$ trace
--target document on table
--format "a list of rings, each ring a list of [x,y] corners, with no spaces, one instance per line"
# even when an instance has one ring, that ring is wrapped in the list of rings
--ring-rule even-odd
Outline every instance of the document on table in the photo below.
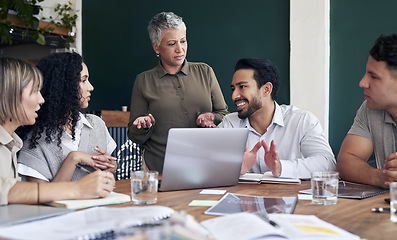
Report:
[[[201,224],[208,229],[217,240],[224,240],[237,239],[241,240],[264,239],[283,239],[306,240],[311,239],[315,240],[326,239],[333,240],[337,239],[352,240],[360,240],[360,237],[344,230],[336,226],[324,221],[313,215],[278,214],[269,214],[269,219],[278,224],[278,228],[273,226],[254,213],[242,212],[210,219],[202,221]]]
[[[76,238],[86,239],[85,236],[92,236],[95,234],[102,234],[111,233],[116,230],[147,223],[152,223],[158,220],[170,217],[175,210],[164,206],[137,206],[135,207],[112,208],[106,207],[96,207],[66,214],[59,216],[31,222],[4,227],[0,228],[0,238],[25,240],[24,239],[34,240],[37,239],[43,240],[51,239],[78,239]]]

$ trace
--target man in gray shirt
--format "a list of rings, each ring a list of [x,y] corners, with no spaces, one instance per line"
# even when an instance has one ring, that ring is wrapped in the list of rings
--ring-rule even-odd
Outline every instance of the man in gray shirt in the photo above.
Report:
[[[357,112],[353,125],[343,141],[337,161],[337,170],[340,174],[340,178],[350,181],[379,186],[387,188],[389,183],[393,181],[397,181],[397,154],[396,144],[397,132],[396,128],[397,112],[397,33],[389,36],[381,35],[376,41],[370,52],[366,67],[366,72],[359,84],[360,87],[364,89],[365,100]],[[370,166],[367,162],[373,152],[375,155],[377,168]]]

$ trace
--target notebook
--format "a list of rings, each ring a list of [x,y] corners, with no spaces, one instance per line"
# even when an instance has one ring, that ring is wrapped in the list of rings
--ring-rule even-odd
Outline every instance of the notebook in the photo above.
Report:
[[[137,227],[137,231],[141,225],[143,230],[150,226],[155,226],[165,219],[169,218],[175,211],[171,208],[163,206],[134,206],[132,207],[124,207],[120,208],[110,207],[95,207],[81,210],[48,219],[44,219],[11,226],[7,226],[0,228],[0,239],[39,240],[77,239],[85,240],[98,239],[102,239],[106,240],[113,239],[121,239],[121,235],[116,234],[131,227]],[[125,239],[138,239],[135,237],[144,237],[140,234],[135,235]],[[155,231],[153,236],[158,237],[159,233]],[[53,208],[58,210],[64,208]]]
[[[201,188],[228,186],[236,185],[239,180],[241,166],[243,159],[248,133],[248,129],[244,128],[173,128],[169,130],[162,176],[159,191],[166,191]]]
[[[79,209],[91,207],[96,206],[108,205],[113,204],[118,204],[127,202],[131,201],[131,197],[128,195],[120,193],[112,192],[110,192],[109,195],[103,198],[88,199],[74,200],[60,200],[48,203],[48,205],[56,207],[61,207],[71,209]]]
[[[264,173],[247,173],[245,174],[240,176],[239,181],[242,183],[259,183],[257,184],[266,183],[271,183],[290,184],[300,184],[301,182],[302,181],[298,178],[292,178],[274,177],[271,171],[268,171]]]
[[[389,192],[389,190],[375,186],[344,181],[339,181],[338,192],[338,197],[341,198],[362,199],[368,198],[374,196],[385,193]],[[303,190],[299,191],[299,193],[312,194],[312,190],[310,189],[306,189],[308,190]]]
[[[36,205],[14,204],[10,204],[8,205],[0,206],[0,227],[8,226],[9,225],[18,224],[31,221],[45,218],[52,217],[70,212],[72,211],[68,209],[50,207],[48,206]]]

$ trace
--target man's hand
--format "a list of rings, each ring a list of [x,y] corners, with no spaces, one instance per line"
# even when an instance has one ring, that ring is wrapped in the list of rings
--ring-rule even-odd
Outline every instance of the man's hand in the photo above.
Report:
[[[273,139],[270,146],[270,148],[267,144],[263,139],[263,145],[262,145],[265,151],[265,159],[264,159],[267,166],[271,171],[273,175],[273,176],[278,177],[281,175],[281,170],[282,170],[280,161],[278,155],[275,143]]]
[[[134,120],[133,125],[136,125],[138,129],[145,128],[149,128],[155,124],[155,120],[152,114],[148,114],[148,116],[139,117]]]
[[[196,122],[197,126],[202,127],[210,128],[214,128],[217,126],[214,123],[214,121],[215,117],[213,113],[207,112],[209,113],[200,114],[197,118]]]
[[[247,147],[244,154],[244,157],[241,169],[240,174],[241,175],[245,174],[249,169],[251,169],[254,164],[255,164],[257,152],[262,146],[262,141],[264,142],[264,140],[261,141],[260,141],[253,147],[251,151],[248,151]]]
[[[397,152],[393,152],[395,153],[392,153],[386,158],[384,166],[384,171],[383,171],[386,176],[387,180],[385,183],[387,186],[390,182],[397,181]]]

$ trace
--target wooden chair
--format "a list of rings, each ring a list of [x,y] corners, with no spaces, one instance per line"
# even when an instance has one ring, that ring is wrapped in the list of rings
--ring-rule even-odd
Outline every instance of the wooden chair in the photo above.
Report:
[[[102,110],[101,112],[101,116],[105,123],[108,128],[110,134],[116,142],[117,146],[112,155],[117,158],[118,166],[115,173],[115,179],[118,180],[126,179],[130,179],[130,175],[131,171],[137,171],[142,169],[142,149],[141,145],[133,142],[129,139],[127,134],[129,117],[130,113],[129,112]]]

